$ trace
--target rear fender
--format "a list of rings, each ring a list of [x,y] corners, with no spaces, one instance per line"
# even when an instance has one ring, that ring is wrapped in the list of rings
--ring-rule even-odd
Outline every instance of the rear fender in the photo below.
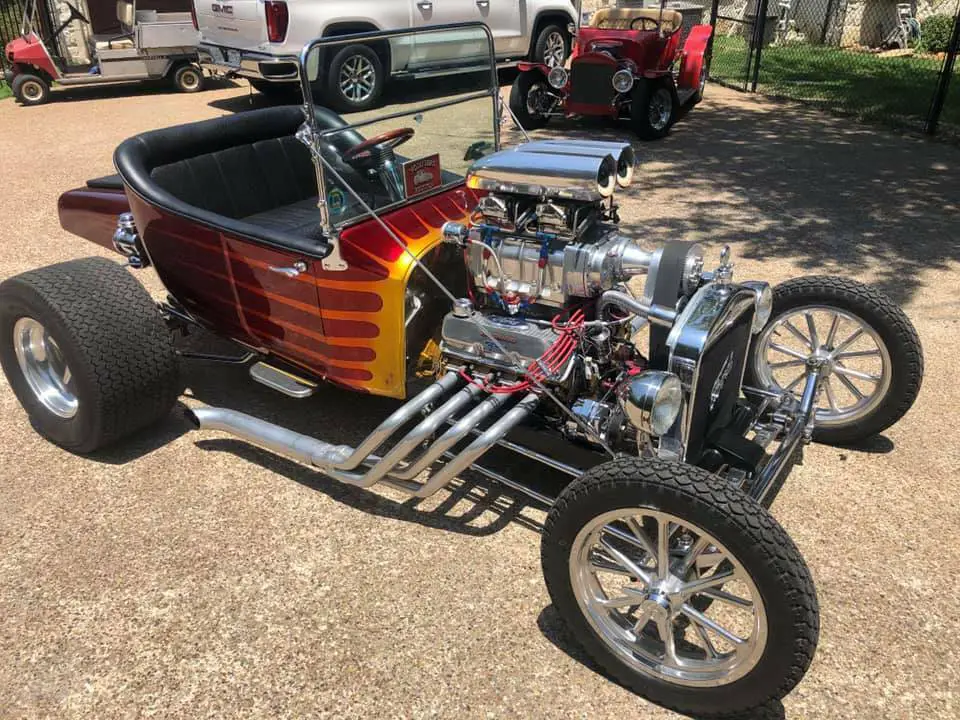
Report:
[[[685,42],[683,50],[683,58],[677,81],[678,87],[682,89],[698,88],[701,74],[705,69],[705,55],[714,29],[709,25],[697,25],[692,28]]]
[[[60,196],[58,203],[58,211],[61,227],[70,232],[105,248],[116,252],[112,239],[117,226],[118,215],[131,210],[125,191],[84,187],[67,191]]]

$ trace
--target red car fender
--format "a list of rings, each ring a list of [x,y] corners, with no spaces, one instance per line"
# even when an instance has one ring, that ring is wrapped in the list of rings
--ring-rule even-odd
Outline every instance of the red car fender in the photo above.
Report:
[[[8,43],[5,49],[5,55],[16,65],[38,68],[44,72],[52,79],[59,79],[61,74],[43,44],[35,33],[31,33],[24,37],[18,37]]]
[[[523,62],[518,62],[517,67],[520,72],[527,72],[535,70],[538,70],[545,76],[549,74],[550,68],[545,64],[522,61]]]
[[[697,25],[692,28],[685,42],[683,50],[683,58],[678,79],[678,88],[694,88],[698,87],[701,75],[704,69],[705,54],[714,29],[709,25]]]

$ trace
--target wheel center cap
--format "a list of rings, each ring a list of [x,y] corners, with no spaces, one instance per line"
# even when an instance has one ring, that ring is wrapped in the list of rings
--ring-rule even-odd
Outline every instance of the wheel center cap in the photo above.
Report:
[[[670,618],[670,602],[667,595],[658,591],[652,591],[646,595],[641,605],[641,610],[650,616],[654,620]]]

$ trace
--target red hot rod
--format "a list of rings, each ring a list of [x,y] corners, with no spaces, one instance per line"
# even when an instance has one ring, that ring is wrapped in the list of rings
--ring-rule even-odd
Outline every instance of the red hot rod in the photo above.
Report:
[[[666,135],[677,118],[679,109],[685,104],[699,102],[702,98],[707,77],[706,57],[713,27],[699,23],[691,28],[681,48],[683,16],[679,11],[662,7],[656,8],[614,7],[602,8],[591,15],[588,24],[576,29],[569,67],[555,67],[534,63],[519,63],[520,72],[511,89],[509,106],[517,122],[527,130],[541,128],[554,116],[593,116],[629,119],[637,135],[644,139],[658,139]]]

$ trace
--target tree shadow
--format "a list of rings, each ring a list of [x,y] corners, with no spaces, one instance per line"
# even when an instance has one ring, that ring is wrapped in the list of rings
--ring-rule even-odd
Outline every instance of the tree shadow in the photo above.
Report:
[[[706,101],[692,109],[662,142],[634,142],[641,164],[634,186],[621,197],[643,201],[626,215],[622,230],[651,244],[682,237],[712,244],[741,242],[746,258],[760,261],[789,258],[810,272],[831,272],[854,276],[876,269],[876,285],[898,302],[909,302],[921,284],[924,270],[942,270],[960,258],[960,243],[955,230],[960,224],[960,204],[955,193],[960,185],[960,149],[892,132],[787,103],[727,96],[711,104],[709,90]],[[560,138],[588,134],[591,138],[620,140],[631,136],[626,126],[584,128],[577,120],[554,122],[535,136]],[[663,212],[664,203],[679,207],[677,211]]]
[[[559,613],[552,604],[542,610],[537,619],[537,625],[544,637],[552,644],[571,658],[593,672],[629,691],[626,687],[604,669],[587,654],[572,635]],[[786,717],[784,705],[778,700],[774,700],[748,713],[742,713],[726,716],[730,720],[781,720]],[[718,717],[712,714],[712,718]],[[688,717],[697,718],[692,715]]]

